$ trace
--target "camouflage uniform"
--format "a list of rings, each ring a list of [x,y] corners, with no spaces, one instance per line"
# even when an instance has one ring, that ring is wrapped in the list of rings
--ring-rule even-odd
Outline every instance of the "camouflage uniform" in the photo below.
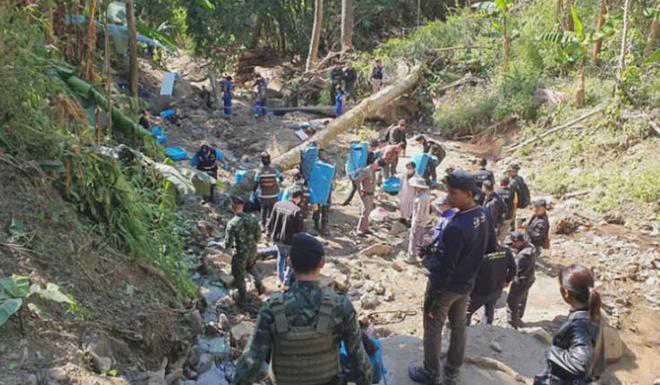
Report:
[[[260,278],[254,269],[257,258],[257,246],[261,233],[258,219],[253,214],[241,213],[232,217],[227,226],[224,244],[226,248],[232,248],[234,252],[232,259],[232,267],[231,271],[234,278],[236,288],[238,289],[241,301],[246,300],[246,287],[245,280],[247,271],[253,276],[258,290],[261,291],[263,287]]]
[[[361,333],[353,306],[345,296],[336,293],[330,289],[322,289],[317,282],[295,282],[288,291],[282,294],[275,294],[261,309],[258,318],[256,328],[252,336],[248,347],[239,360],[236,367],[235,383],[239,385],[252,384],[260,379],[265,360],[271,363],[271,368],[275,366],[271,353],[277,350],[275,339],[279,329],[276,320],[276,309],[282,302],[287,322],[293,329],[317,325],[320,319],[319,315],[323,310],[324,296],[329,295],[333,297],[333,306],[329,312],[330,318],[330,330],[337,345],[342,340],[346,345],[350,360],[350,369],[356,380],[357,385],[366,385],[371,383],[372,375],[372,367],[363,346]],[[320,385],[343,383],[338,370],[336,379],[328,382],[314,383]],[[278,381],[277,373],[270,372],[274,383],[285,385],[291,384],[283,380]],[[307,382],[299,380],[293,383],[300,383]],[[316,366],[312,363],[312,368],[319,370]],[[301,360],[306,358],[301,356]]]

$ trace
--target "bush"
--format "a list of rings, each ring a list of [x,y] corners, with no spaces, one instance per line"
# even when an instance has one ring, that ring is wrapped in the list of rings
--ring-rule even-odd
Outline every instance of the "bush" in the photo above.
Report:
[[[442,133],[459,135],[474,134],[489,126],[491,123],[493,114],[498,106],[498,97],[488,94],[488,88],[481,86],[471,88],[467,88],[447,93],[436,108],[434,115],[434,123]],[[452,100],[452,104],[444,102]]]

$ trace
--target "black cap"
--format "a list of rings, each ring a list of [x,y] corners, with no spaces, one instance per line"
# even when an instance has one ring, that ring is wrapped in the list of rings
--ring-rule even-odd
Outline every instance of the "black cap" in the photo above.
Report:
[[[416,141],[420,141],[425,139],[425,136],[423,134],[419,134],[414,137],[415,142]]]
[[[525,238],[524,234],[520,231],[514,231],[510,233],[510,238],[512,242],[519,241],[524,241],[525,239]]]
[[[306,273],[314,271],[319,265],[322,258],[324,257],[325,253],[324,247],[318,239],[308,233],[296,233],[292,238],[289,256],[294,270],[301,273]]]
[[[536,207],[542,207],[547,208],[547,201],[544,199],[538,199],[533,202],[535,208]]]
[[[443,180],[445,184],[452,188],[471,192],[474,194],[479,194],[480,190],[475,183],[473,176],[469,173],[463,170],[455,170],[446,176]]]
[[[520,170],[520,166],[514,162],[507,167],[506,171],[513,171],[518,172]]]

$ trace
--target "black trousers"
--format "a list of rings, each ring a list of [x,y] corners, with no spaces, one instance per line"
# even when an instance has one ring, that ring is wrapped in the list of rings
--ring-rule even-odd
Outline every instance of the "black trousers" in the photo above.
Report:
[[[533,283],[525,283],[513,282],[510,287],[509,293],[507,299],[507,305],[508,321],[513,327],[517,328],[521,326],[521,321],[525,312],[529,291]]]
[[[485,307],[484,317],[482,318],[482,322],[491,325],[494,319],[494,312],[496,304],[502,293],[502,289],[498,291],[490,294],[485,295],[472,293],[470,297],[470,302],[468,306],[467,313],[467,325],[469,326],[471,323],[471,318],[474,313],[479,310],[482,306]]]

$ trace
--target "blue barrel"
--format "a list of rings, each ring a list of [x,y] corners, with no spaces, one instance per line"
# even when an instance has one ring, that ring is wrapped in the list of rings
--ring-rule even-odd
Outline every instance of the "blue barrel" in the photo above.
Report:
[[[358,170],[365,167],[367,165],[368,149],[366,143],[355,143],[351,144],[347,161],[347,171],[349,175],[354,173]]]
[[[430,161],[430,155],[425,153],[420,153],[413,155],[411,159],[416,165],[416,171],[418,175],[423,176],[424,176],[426,170]]]

